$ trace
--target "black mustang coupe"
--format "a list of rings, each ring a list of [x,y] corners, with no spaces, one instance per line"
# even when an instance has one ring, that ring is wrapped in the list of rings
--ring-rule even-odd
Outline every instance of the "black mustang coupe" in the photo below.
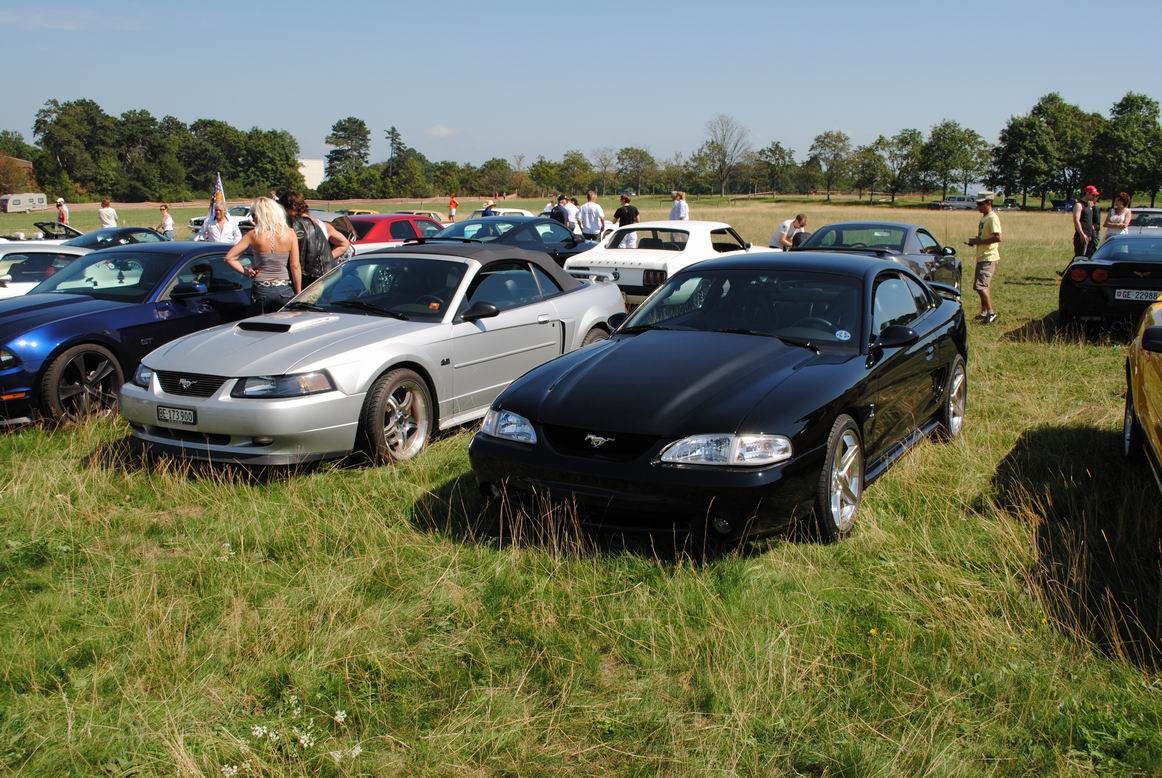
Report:
[[[814,512],[821,537],[834,541],[851,531],[866,486],[931,431],[957,437],[964,421],[967,394],[965,318],[954,288],[923,281],[897,262],[829,253],[797,252],[717,259],[692,265],[670,278],[605,341],[550,361],[519,378],[496,399],[468,450],[476,479],[487,494],[528,495],[575,502],[587,524],[635,530],[686,530],[709,541],[733,541],[778,529]]]

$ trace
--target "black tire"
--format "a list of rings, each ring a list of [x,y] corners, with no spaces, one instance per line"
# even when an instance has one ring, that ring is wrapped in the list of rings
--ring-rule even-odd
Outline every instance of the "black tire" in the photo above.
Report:
[[[56,421],[76,421],[92,416],[115,412],[118,406],[118,392],[124,381],[122,368],[115,355],[105,347],[95,344],[83,344],[69,348],[54,358],[43,374],[40,384],[40,403],[44,417]]]
[[[379,377],[368,392],[360,416],[359,432],[360,448],[376,464],[388,464],[410,460],[419,455],[427,445],[433,430],[434,415],[430,391],[424,379],[414,371],[404,368],[396,368]]]
[[[608,340],[610,336],[607,331],[600,327],[594,327],[586,334],[581,344],[581,348],[601,341]]]
[[[955,358],[950,369],[938,420],[941,426],[940,431],[941,438],[947,440],[954,440],[960,436],[965,418],[967,404],[968,386],[966,364],[962,356],[958,354]]]
[[[1144,452],[1145,436],[1139,420],[1136,414],[1136,410],[1133,399],[1131,387],[1127,379],[1122,439],[1123,439],[1123,455],[1127,461],[1138,462],[1144,460]]]
[[[835,542],[847,536],[854,525],[862,499],[864,480],[864,460],[860,432],[854,418],[842,413],[835,421],[828,437],[827,453],[817,486],[815,517],[820,539],[825,542]]]

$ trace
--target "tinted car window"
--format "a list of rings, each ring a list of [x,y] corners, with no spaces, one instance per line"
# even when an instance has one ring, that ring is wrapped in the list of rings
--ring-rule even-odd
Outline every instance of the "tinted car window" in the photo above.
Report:
[[[226,263],[224,254],[201,257],[188,261],[179,271],[173,283],[204,283],[209,293],[216,293],[251,290],[252,282],[249,277],[239,273]],[[251,263],[251,255],[245,254],[239,259],[242,265],[247,268]]]
[[[558,283],[537,266],[532,266],[533,273],[537,281],[544,296],[551,296],[561,292],[561,288]]]
[[[535,227],[536,231],[540,234],[545,243],[558,243],[569,242],[573,240],[573,236],[571,232],[560,225],[556,223],[548,222],[550,223],[538,223]]]
[[[414,223],[423,237],[428,237],[436,234],[444,229],[442,225],[432,221],[421,220]]]
[[[935,302],[930,295],[921,285],[910,277],[905,279],[911,293],[915,302],[916,307],[919,312],[924,312],[935,306]]]
[[[409,221],[396,221],[389,224],[390,233],[393,238],[400,239],[408,239],[416,237],[416,233]]]
[[[471,283],[466,300],[466,305],[470,306],[478,302],[488,302],[496,306],[499,310],[504,311],[541,300],[540,289],[530,267],[524,263],[514,262],[493,265],[481,270]]]
[[[911,290],[908,285],[902,278],[891,276],[880,281],[876,286],[873,299],[873,320],[871,338],[876,337],[889,326],[895,324],[906,324],[918,317],[918,310]]]
[[[906,234],[903,228],[886,225],[868,225],[854,226],[835,225],[824,227],[817,231],[804,243],[804,247],[826,246],[840,248],[879,248],[898,252],[903,250]]]
[[[711,235],[712,247],[716,252],[723,253],[735,251],[739,251],[745,249],[745,243],[732,229],[726,228],[711,230]]]
[[[368,220],[363,220],[349,219],[355,231],[357,241],[363,240],[367,235],[375,224],[375,222]]]
[[[1114,261],[1125,260],[1152,262],[1162,261],[1162,236],[1144,236],[1140,237],[1131,235],[1118,237],[1102,244],[1094,254],[1094,259],[1098,259]],[[1133,219],[1136,224],[1137,216]]]
[[[73,261],[76,257],[69,255],[59,254],[48,252],[30,252],[26,254],[10,254],[0,261],[0,275],[6,274],[11,276],[13,283],[38,283],[50,277]]]
[[[938,254],[940,250],[938,242],[929,234],[923,230],[919,230],[916,234],[917,239],[922,253]]]
[[[449,303],[461,284],[466,268],[463,263],[427,258],[390,257],[347,260],[288,303],[292,308],[297,301],[339,312],[375,315],[375,309],[380,309],[421,321],[440,321],[445,314]]]
[[[77,294],[134,303],[144,302],[158,286],[173,266],[176,258],[174,254],[125,249],[104,251],[81,257],[34,288],[31,293],[60,293]]]
[[[680,251],[684,249],[688,240],[689,233],[685,231],[653,228],[640,228],[635,227],[616,231],[614,238],[609,243],[609,248],[629,248]]]

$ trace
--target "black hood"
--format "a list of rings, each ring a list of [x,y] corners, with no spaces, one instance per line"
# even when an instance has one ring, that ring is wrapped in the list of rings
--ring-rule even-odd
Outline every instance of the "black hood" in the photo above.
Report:
[[[545,424],[658,436],[675,436],[709,432],[734,432],[759,401],[803,367],[818,361],[834,362],[834,357],[818,357],[809,349],[787,345],[776,338],[722,333],[653,330],[634,335],[623,335],[561,357],[523,376],[500,396],[497,405]]]
[[[0,301],[0,343],[49,323],[78,316],[101,314],[124,309],[133,304],[117,301],[104,300],[80,294],[52,293],[48,294],[31,294]]]

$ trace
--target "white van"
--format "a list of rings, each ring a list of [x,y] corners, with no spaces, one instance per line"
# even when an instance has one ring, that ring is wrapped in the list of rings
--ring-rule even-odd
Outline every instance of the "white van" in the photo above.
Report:
[[[976,208],[975,195],[948,195],[944,200],[940,201],[939,206],[941,210],[972,210]]]
[[[45,210],[49,207],[46,195],[42,193],[19,193],[0,196],[0,212],[15,213],[24,213],[35,211]]]

